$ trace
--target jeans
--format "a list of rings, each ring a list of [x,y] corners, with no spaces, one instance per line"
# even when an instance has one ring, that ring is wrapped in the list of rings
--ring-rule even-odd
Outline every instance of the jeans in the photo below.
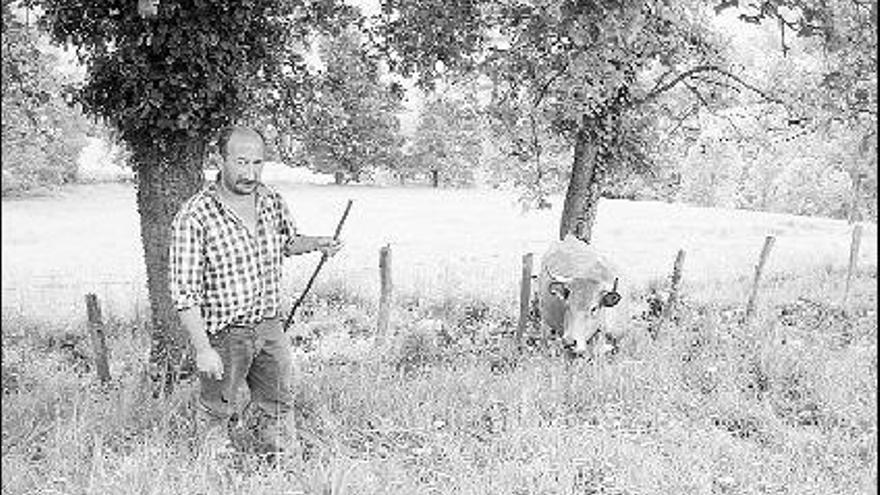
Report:
[[[246,382],[250,392],[251,402],[260,416],[258,425],[260,439],[270,451],[280,451],[289,443],[293,430],[290,425],[293,400],[291,386],[292,359],[289,346],[279,318],[272,318],[255,325],[243,326],[230,326],[209,337],[210,343],[222,359],[224,369],[222,379],[218,380],[203,373],[200,374],[200,391],[197,410],[199,425],[203,432],[220,429],[224,434],[230,418],[236,411],[235,399],[240,386]]]

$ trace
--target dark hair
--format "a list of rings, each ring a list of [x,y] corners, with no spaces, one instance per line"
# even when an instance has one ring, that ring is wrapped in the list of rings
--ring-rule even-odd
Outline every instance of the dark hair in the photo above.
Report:
[[[260,139],[264,147],[266,146],[266,142],[262,133],[256,129],[249,127],[236,125],[238,126],[230,126],[222,129],[218,137],[217,145],[220,155],[225,159],[227,155],[227,149],[228,143],[232,136],[236,132],[256,134]]]

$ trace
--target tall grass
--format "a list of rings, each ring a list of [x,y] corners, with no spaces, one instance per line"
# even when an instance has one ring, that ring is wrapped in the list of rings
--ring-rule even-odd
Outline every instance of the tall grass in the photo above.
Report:
[[[356,293],[331,284],[306,306],[295,331],[314,336],[308,350],[296,350],[298,446],[273,467],[246,453],[211,459],[192,450],[192,383],[184,383],[169,397],[155,397],[142,377],[148,345],[142,322],[108,321],[113,382],[102,387],[95,382],[82,329],[50,330],[18,316],[3,319],[3,493],[182,493],[251,493],[255,494],[332,493],[631,494],[706,493],[876,494],[877,458],[876,269],[861,271],[847,311],[834,307],[842,274],[820,269],[811,274],[768,280],[757,321],[746,325],[740,317],[747,281],[716,290],[704,285],[687,286],[678,318],[654,342],[645,331],[646,321],[631,320],[632,337],[619,354],[601,362],[566,362],[532,347],[519,354],[510,347],[511,307],[462,298],[406,294],[397,299],[395,333],[381,350],[375,347],[371,328],[376,310]],[[247,435],[240,424],[232,428],[235,443],[247,453]]]

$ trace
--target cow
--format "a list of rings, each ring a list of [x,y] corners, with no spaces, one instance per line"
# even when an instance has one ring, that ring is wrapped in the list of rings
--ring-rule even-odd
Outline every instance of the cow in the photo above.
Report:
[[[545,336],[552,334],[561,336],[563,345],[569,356],[595,356],[607,350],[606,335],[613,342],[617,342],[623,334],[623,318],[619,318],[622,285],[621,274],[617,267],[590,245],[571,235],[567,235],[562,241],[553,242],[542,258],[536,294],[542,331]]]

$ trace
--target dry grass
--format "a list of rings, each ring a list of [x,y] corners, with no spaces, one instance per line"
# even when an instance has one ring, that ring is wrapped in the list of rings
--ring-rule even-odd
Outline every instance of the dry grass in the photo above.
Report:
[[[310,303],[301,325],[320,335],[310,352],[297,351],[297,417],[302,439],[300,453],[271,468],[248,456],[210,460],[190,454],[188,439],[192,437],[189,401],[193,384],[184,384],[172,397],[154,398],[139,380],[146,343],[137,325],[114,320],[110,325],[113,384],[99,388],[80,354],[88,355],[88,345],[74,336],[65,338],[21,319],[3,320],[3,493],[499,493],[657,494],[676,493],[875,493],[877,447],[876,270],[861,271],[852,304],[845,313],[827,303],[832,281],[842,275],[823,273],[773,281],[758,321],[746,326],[739,319],[740,305],[686,292],[682,314],[657,342],[641,337],[607,362],[567,364],[533,349],[517,355],[510,349],[503,309],[465,299],[424,301],[398,308],[398,332],[379,353],[364,323],[374,317],[355,293],[333,290]],[[633,333],[644,329],[644,322],[633,320]]]
[[[184,493],[301,493],[696,494],[805,493],[874,494],[877,472],[876,227],[867,226],[856,287],[845,312],[835,306],[842,295],[849,236],[845,223],[819,219],[609,201],[601,205],[596,242],[616,255],[642,285],[663,285],[677,248],[688,248],[681,316],[652,342],[643,320],[635,319],[621,353],[605,363],[566,363],[532,348],[519,355],[511,350],[521,253],[541,250],[556,228],[557,209],[520,215],[510,196],[482,191],[281,186],[306,232],[329,233],[348,196],[357,202],[345,231],[348,248],[329,264],[297,321],[296,331],[313,337],[307,351],[296,350],[300,450],[272,468],[247,455],[212,460],[192,455],[191,383],[181,385],[173,396],[156,398],[141,380],[148,343],[142,318],[143,284],[133,192],[128,186],[100,185],[71,189],[55,197],[3,202],[2,441],[3,493]],[[107,321],[113,383],[102,387],[95,383],[82,313],[84,291],[99,292]],[[380,350],[373,340],[378,248],[392,242],[395,286],[394,334]],[[739,320],[756,257],[765,234],[778,235],[759,301],[759,319],[751,326]],[[288,266],[290,291],[301,286],[316,260],[305,256]],[[238,426],[236,441],[245,450],[249,441]]]

